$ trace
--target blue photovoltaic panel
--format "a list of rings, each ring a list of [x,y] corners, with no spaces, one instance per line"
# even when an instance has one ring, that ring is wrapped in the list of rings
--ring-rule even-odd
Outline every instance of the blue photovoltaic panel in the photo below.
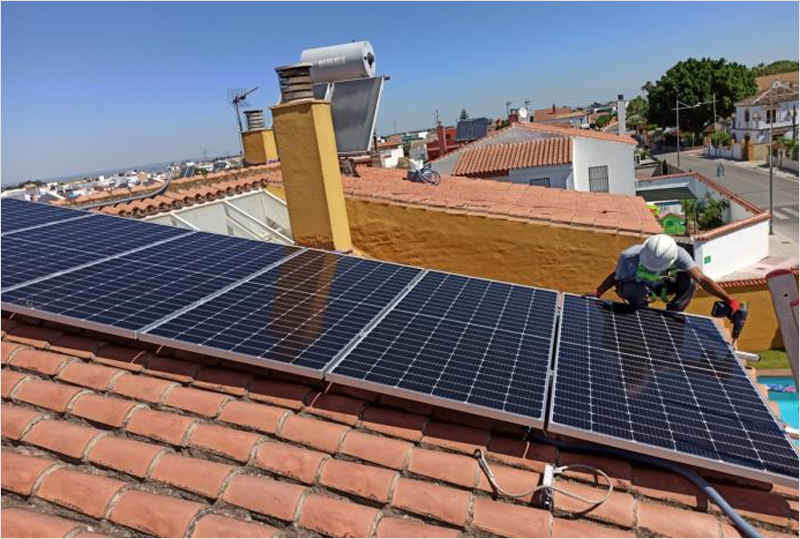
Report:
[[[81,211],[45,204],[26,201],[6,197],[2,198],[0,216],[0,231],[5,234],[28,228],[42,226],[71,219],[85,217],[89,213]]]
[[[565,294],[557,351],[549,430],[555,432],[734,474],[796,485],[798,472],[797,454],[711,319],[648,309],[632,310],[626,306]]]
[[[40,313],[65,317],[95,324],[103,324],[126,331],[137,331],[259,271],[295,252],[298,248],[205,233],[188,233],[178,238],[104,261],[4,293],[3,302],[35,310]],[[44,267],[48,264],[46,253],[63,255],[66,250],[38,245]],[[32,266],[31,252],[19,247],[20,257],[19,270]],[[135,223],[159,232],[166,227]],[[3,272],[6,268],[6,244],[3,249]],[[80,262],[67,257],[65,263]],[[13,236],[16,243],[28,243]],[[123,240],[128,246],[132,245],[130,238]],[[71,256],[79,251],[70,251],[66,253]],[[127,225],[128,220],[118,219]]]
[[[0,260],[2,267],[0,278],[0,287],[5,288],[14,286],[101,259],[102,255],[71,249],[65,249],[58,246],[43,244],[20,239],[15,234],[2,238],[2,256]]]
[[[299,250],[294,247],[203,232],[194,232],[168,242],[162,243],[119,258],[124,261],[136,261],[169,269],[178,269],[238,280],[246,277]]]
[[[183,229],[101,214],[92,214],[85,218],[63,222],[56,225],[14,233],[15,238],[42,244],[83,251],[95,254],[100,258],[147,246],[160,241],[192,233]]]
[[[286,370],[321,376],[323,368],[342,351],[421,270],[314,251],[306,251],[280,265],[144,333],[142,339],[166,344],[189,345],[195,349]]]
[[[428,272],[405,296],[329,373],[328,378],[339,383],[386,391],[404,397],[533,426],[543,425],[550,358],[555,329],[557,292],[436,272]]]
[[[233,278],[220,277],[198,272],[170,269],[143,263],[134,259],[112,259],[7,292],[3,292],[3,304],[22,307],[31,314],[53,319],[55,315],[66,322],[73,321],[107,326],[112,329],[134,332],[235,282]]]

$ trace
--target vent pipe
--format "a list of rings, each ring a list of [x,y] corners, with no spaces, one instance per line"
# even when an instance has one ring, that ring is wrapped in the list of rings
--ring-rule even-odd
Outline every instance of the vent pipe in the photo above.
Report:
[[[246,117],[247,127],[248,131],[263,129],[265,128],[265,122],[264,117],[263,110],[247,110],[243,112]]]
[[[301,63],[279,67],[275,69],[278,75],[281,95],[281,104],[287,104],[305,99],[313,99],[314,97],[310,63]]]

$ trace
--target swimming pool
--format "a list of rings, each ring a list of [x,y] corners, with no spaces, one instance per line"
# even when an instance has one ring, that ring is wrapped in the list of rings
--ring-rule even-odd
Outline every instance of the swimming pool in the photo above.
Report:
[[[786,424],[798,429],[799,416],[798,401],[798,394],[796,390],[793,392],[769,391],[769,399],[778,403],[781,417]],[[757,378],[759,383],[769,386],[773,385],[777,386],[794,387],[795,385],[792,377],[773,377],[765,376]]]

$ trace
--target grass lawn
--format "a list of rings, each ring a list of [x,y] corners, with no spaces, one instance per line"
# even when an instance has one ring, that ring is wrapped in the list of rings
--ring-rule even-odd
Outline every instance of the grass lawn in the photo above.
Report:
[[[761,358],[759,362],[749,364],[756,369],[786,369],[790,368],[787,353],[782,349],[771,349],[758,352],[758,354]]]

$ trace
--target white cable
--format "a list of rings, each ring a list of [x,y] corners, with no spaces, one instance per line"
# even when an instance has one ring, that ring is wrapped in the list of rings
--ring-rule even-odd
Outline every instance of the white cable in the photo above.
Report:
[[[602,470],[593,466],[578,464],[568,465],[554,468],[554,476],[560,475],[571,469],[581,469],[601,475],[607,483],[607,489],[604,495],[599,498],[595,499],[588,498],[568,491],[555,486],[545,485],[539,485],[527,491],[519,493],[512,493],[500,487],[486,459],[482,449],[477,449],[474,454],[478,461],[480,466],[492,487],[499,493],[506,496],[514,498],[521,498],[529,496],[541,490],[548,490],[552,492],[557,492],[565,496],[578,500],[587,504],[592,508],[598,506],[606,501],[611,495],[613,491],[613,485],[609,476]]]

